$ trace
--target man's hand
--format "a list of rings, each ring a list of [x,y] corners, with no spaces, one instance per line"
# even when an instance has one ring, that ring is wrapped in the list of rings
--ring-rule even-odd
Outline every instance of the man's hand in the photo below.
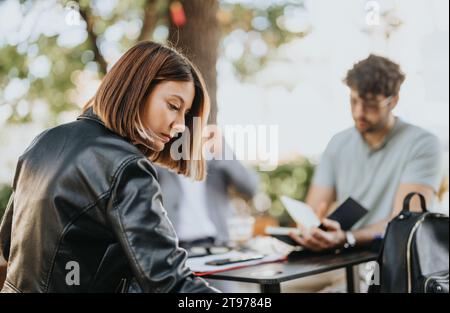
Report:
[[[346,240],[345,232],[341,228],[339,223],[335,221],[327,219],[323,219],[322,223],[326,230],[326,231],[319,229],[320,228],[307,229],[300,225],[299,226],[301,230],[301,235],[299,236],[293,233],[290,234],[290,237],[304,247],[310,250],[315,251],[321,251],[341,247],[345,244]]]

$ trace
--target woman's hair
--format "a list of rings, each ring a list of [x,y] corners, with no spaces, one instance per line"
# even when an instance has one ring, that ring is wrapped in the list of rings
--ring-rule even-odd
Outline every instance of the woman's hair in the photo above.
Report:
[[[344,81],[350,88],[358,91],[359,96],[363,99],[369,96],[383,95],[386,97],[398,95],[401,86],[405,79],[405,75],[401,70],[399,65],[383,57],[371,54],[369,57],[355,64],[352,69],[349,70]]]
[[[138,43],[126,52],[117,62],[105,76],[95,95],[84,107],[84,112],[91,107],[110,130],[132,141],[151,161],[182,174],[199,180],[204,178],[206,174],[206,166],[202,150],[202,130],[208,118],[210,106],[209,97],[202,76],[196,67],[185,57],[174,49],[149,41],[144,41]],[[159,152],[148,148],[152,144],[139,134],[139,124],[141,108],[145,105],[149,96],[157,84],[168,81],[187,82],[193,82],[195,89],[195,94],[190,113],[186,115],[185,124],[190,136],[176,136]],[[171,157],[170,149],[173,141],[183,139],[190,142],[183,142],[184,146],[189,147],[189,155],[178,160]],[[194,117],[200,118],[201,123],[198,127],[194,127]]]

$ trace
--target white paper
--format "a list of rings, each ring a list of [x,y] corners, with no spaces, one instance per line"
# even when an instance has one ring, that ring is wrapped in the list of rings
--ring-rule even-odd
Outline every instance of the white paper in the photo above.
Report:
[[[292,217],[297,224],[300,224],[307,228],[318,227],[321,223],[314,211],[310,206],[303,202],[290,198],[286,196],[282,196],[280,199],[283,204],[291,217]]]
[[[246,245],[251,250],[264,255],[275,255],[275,254],[287,256],[293,251],[299,250],[298,248],[281,241],[273,237],[267,236],[256,236],[250,240]]]
[[[265,229],[265,233],[269,235],[290,235],[288,234],[293,233],[299,235],[300,235],[300,229],[292,227],[281,227],[267,226]]]

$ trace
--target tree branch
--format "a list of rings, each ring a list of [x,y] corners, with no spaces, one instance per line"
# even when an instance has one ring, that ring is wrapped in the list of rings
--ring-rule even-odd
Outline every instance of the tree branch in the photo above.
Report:
[[[101,53],[97,45],[97,40],[98,36],[97,35],[94,31],[93,29],[94,19],[90,13],[88,8],[86,7],[80,7],[80,11],[79,12],[81,16],[86,22],[87,25],[88,39],[91,43],[94,54],[94,58],[97,63],[99,66],[99,72],[103,75],[105,75],[107,71],[107,63]]]

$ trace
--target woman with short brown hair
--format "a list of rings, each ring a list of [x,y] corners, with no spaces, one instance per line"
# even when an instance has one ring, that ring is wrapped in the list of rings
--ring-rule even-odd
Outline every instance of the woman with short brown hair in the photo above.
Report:
[[[94,112],[103,120],[108,128],[124,137],[129,138],[153,161],[174,170],[179,173],[198,179],[203,179],[206,173],[204,158],[201,149],[201,127],[194,129],[194,117],[206,124],[208,116],[210,104],[204,81],[200,73],[190,61],[173,49],[148,41],[139,43],[130,49],[115,65],[105,77],[95,96],[85,107],[85,111],[92,107]],[[188,95],[194,91],[194,98],[190,100],[192,107],[185,111],[185,122],[178,121],[183,130],[185,125],[193,136],[185,137],[190,141],[185,143],[190,149],[188,157],[175,160],[170,155],[170,143],[163,146],[158,143],[161,139],[156,131],[155,119],[151,114],[160,112],[149,111],[157,105],[148,105],[152,102],[156,102],[154,97],[163,89],[171,92],[174,88],[180,90],[184,88]],[[181,106],[187,105],[182,97],[176,94],[172,98],[162,99],[162,106],[168,105],[170,110],[182,113]],[[171,137],[173,141],[181,138]],[[167,129],[167,135],[172,136]],[[174,127],[175,133],[178,128]],[[151,94],[156,88],[156,92]],[[161,117],[161,114],[155,115]]]
[[[182,174],[201,180],[205,174],[205,166],[201,146],[201,128],[205,125],[209,111],[208,95],[201,75],[187,59],[173,49],[151,42],[141,42],[126,52],[105,76],[96,94],[84,108],[84,113],[74,122],[50,129],[38,136],[19,159],[13,184],[13,193],[0,226],[0,260],[4,259],[9,264],[2,292],[123,292],[134,290],[149,292],[216,292],[203,280],[194,276],[185,264],[186,252],[178,247],[178,240],[161,201],[160,189],[152,161]],[[170,149],[176,143],[181,144],[184,151],[180,156],[179,149]]]

